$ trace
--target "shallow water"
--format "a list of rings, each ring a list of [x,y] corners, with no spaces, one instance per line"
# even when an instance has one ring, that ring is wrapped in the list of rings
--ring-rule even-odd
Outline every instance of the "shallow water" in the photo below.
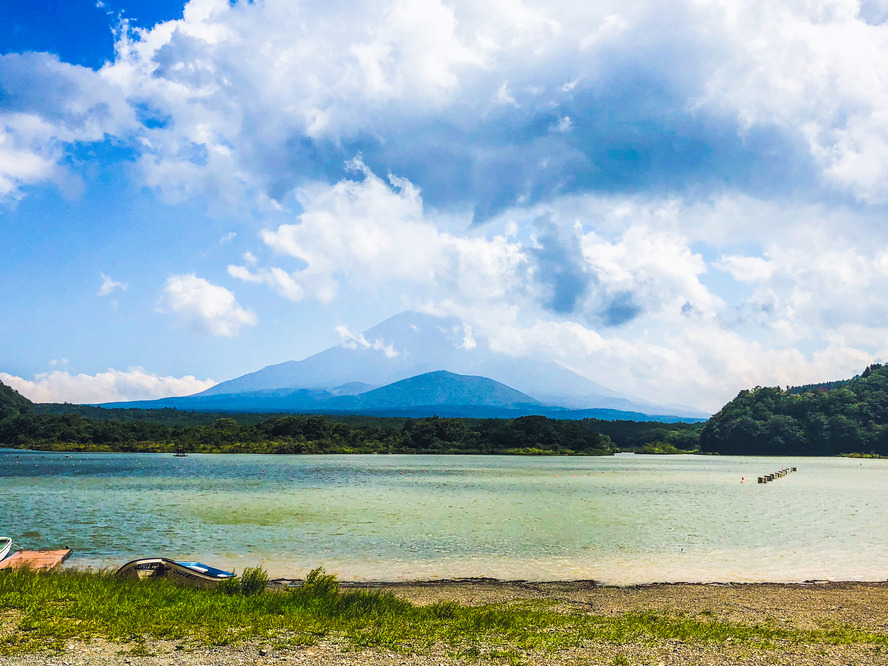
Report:
[[[619,584],[659,581],[794,581],[810,579],[882,580],[888,577],[888,461],[829,458],[777,458],[622,455],[590,458],[469,456],[291,456],[115,454],[61,454],[0,450],[0,476],[4,489],[0,512],[0,531],[27,548],[68,546],[74,550],[70,565],[115,567],[138,557],[164,555],[238,569],[262,564],[273,575],[300,577],[318,564],[346,579],[379,580],[479,576],[531,580],[590,579]],[[756,484],[756,477],[794,464],[800,471],[766,485]]]

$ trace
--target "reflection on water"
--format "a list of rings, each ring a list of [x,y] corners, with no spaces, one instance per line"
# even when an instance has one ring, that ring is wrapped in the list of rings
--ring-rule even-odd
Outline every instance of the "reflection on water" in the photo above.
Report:
[[[0,476],[4,489],[0,512],[0,532],[28,547],[71,547],[73,565],[116,566],[136,557],[157,555],[204,560],[221,567],[265,566],[272,575],[300,576],[319,564],[343,578],[390,580],[412,578],[479,576],[528,579],[594,579],[612,583],[719,580],[885,579],[888,575],[888,461],[873,460],[621,455],[601,458],[442,456],[295,456],[189,455],[186,459],[156,454],[57,454],[0,450]],[[754,483],[757,476],[790,465],[797,465],[800,472],[766,485]]]

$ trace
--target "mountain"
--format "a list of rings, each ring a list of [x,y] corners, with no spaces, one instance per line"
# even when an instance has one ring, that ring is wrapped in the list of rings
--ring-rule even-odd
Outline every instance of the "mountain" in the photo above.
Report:
[[[459,375],[444,371],[435,371],[410,378],[352,397],[357,409],[381,410],[433,406],[481,406],[517,409],[542,407],[541,403],[527,395],[496,381],[483,377]]]
[[[543,404],[531,397],[493,380],[483,377],[457,375],[446,371],[436,371],[399,381],[383,387],[358,394],[336,393],[319,389],[269,389],[238,394],[200,395],[121,403],[106,403],[102,407],[150,409],[170,408],[211,412],[233,412],[272,413],[287,412],[332,414],[341,413],[359,413],[379,416],[422,417],[502,418],[509,419],[523,416],[536,415],[565,420],[584,419],[674,422],[685,420],[702,420],[666,414],[651,415],[638,412],[600,408],[574,410]],[[350,384],[345,390],[355,390]]]
[[[443,370],[460,375],[485,377],[506,385],[544,404],[575,410],[600,409],[630,411],[651,415],[674,415],[693,418],[705,418],[707,414],[687,407],[659,405],[614,391],[551,361],[514,357],[492,350],[486,340],[474,338],[471,329],[458,319],[405,311],[355,337],[301,361],[287,361],[213,386],[195,397],[248,394],[277,389],[321,390],[333,394],[340,394],[355,382],[366,385],[367,389],[380,387],[431,372]]]
[[[203,411],[302,412],[357,412],[383,414],[491,417],[539,414],[563,418],[620,418],[639,420],[649,417],[701,419],[708,415],[689,408],[659,405],[616,392],[551,361],[515,357],[493,350],[486,340],[474,337],[472,329],[456,318],[446,318],[408,311],[395,316],[355,337],[303,360],[276,364],[219,384],[193,396],[107,405],[151,408],[170,407]]]

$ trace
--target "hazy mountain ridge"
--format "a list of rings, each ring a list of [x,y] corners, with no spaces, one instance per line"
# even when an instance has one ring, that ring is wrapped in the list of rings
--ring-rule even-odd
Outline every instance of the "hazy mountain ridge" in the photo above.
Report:
[[[465,376],[438,370],[355,395],[338,395],[319,389],[271,389],[238,394],[202,395],[121,403],[106,403],[103,407],[151,409],[169,408],[222,413],[268,413],[371,414],[377,416],[477,418],[512,418],[535,415],[564,420],[593,419],[673,422],[704,420],[670,414],[652,414],[607,408],[576,410],[544,404],[501,383],[483,377]]]
[[[415,312],[406,312],[395,316],[340,344],[300,361],[287,361],[226,381],[188,398],[166,399],[191,410],[199,405],[222,404],[221,396],[241,396],[241,404],[257,408],[262,392],[271,391],[266,397],[280,399],[267,402],[261,411],[268,411],[273,402],[282,409],[334,409],[330,400],[337,395],[364,395],[369,391],[384,388],[404,380],[442,371],[466,377],[484,377],[523,394],[529,399],[523,403],[549,407],[556,412],[579,410],[615,410],[640,414],[706,418],[706,413],[691,408],[659,405],[619,393],[553,362],[511,356],[491,349],[485,340],[475,338],[470,327],[454,317],[441,317]],[[368,398],[369,402],[358,400],[338,404],[343,409],[382,409]],[[415,404],[406,394],[402,394],[404,402],[390,407],[405,408]],[[299,401],[309,397],[322,401],[325,405],[312,405]],[[290,390],[289,400],[285,400],[284,389]],[[472,401],[458,404],[480,405]],[[471,392],[464,398],[471,400]]]
[[[229,411],[250,408],[257,411],[284,410],[318,411],[323,410],[334,412],[370,410],[392,410],[442,406],[491,407],[507,409],[536,409],[543,406],[539,401],[507,386],[484,377],[464,376],[444,371],[434,371],[357,394],[336,393],[319,389],[269,389],[246,393],[224,394],[207,396],[202,395],[125,403],[112,403],[105,406],[177,406],[188,409],[218,409]]]

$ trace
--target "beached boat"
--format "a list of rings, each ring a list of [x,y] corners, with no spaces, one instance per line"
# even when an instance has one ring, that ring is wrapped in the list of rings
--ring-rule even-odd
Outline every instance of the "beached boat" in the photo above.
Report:
[[[121,577],[142,579],[149,578],[166,578],[178,584],[194,587],[208,588],[213,587],[223,580],[233,577],[235,573],[226,571],[198,562],[177,562],[167,558],[144,558],[131,561],[121,567],[115,574]]]
[[[6,558],[11,554],[13,543],[11,538],[7,537],[0,537],[0,562]]]

